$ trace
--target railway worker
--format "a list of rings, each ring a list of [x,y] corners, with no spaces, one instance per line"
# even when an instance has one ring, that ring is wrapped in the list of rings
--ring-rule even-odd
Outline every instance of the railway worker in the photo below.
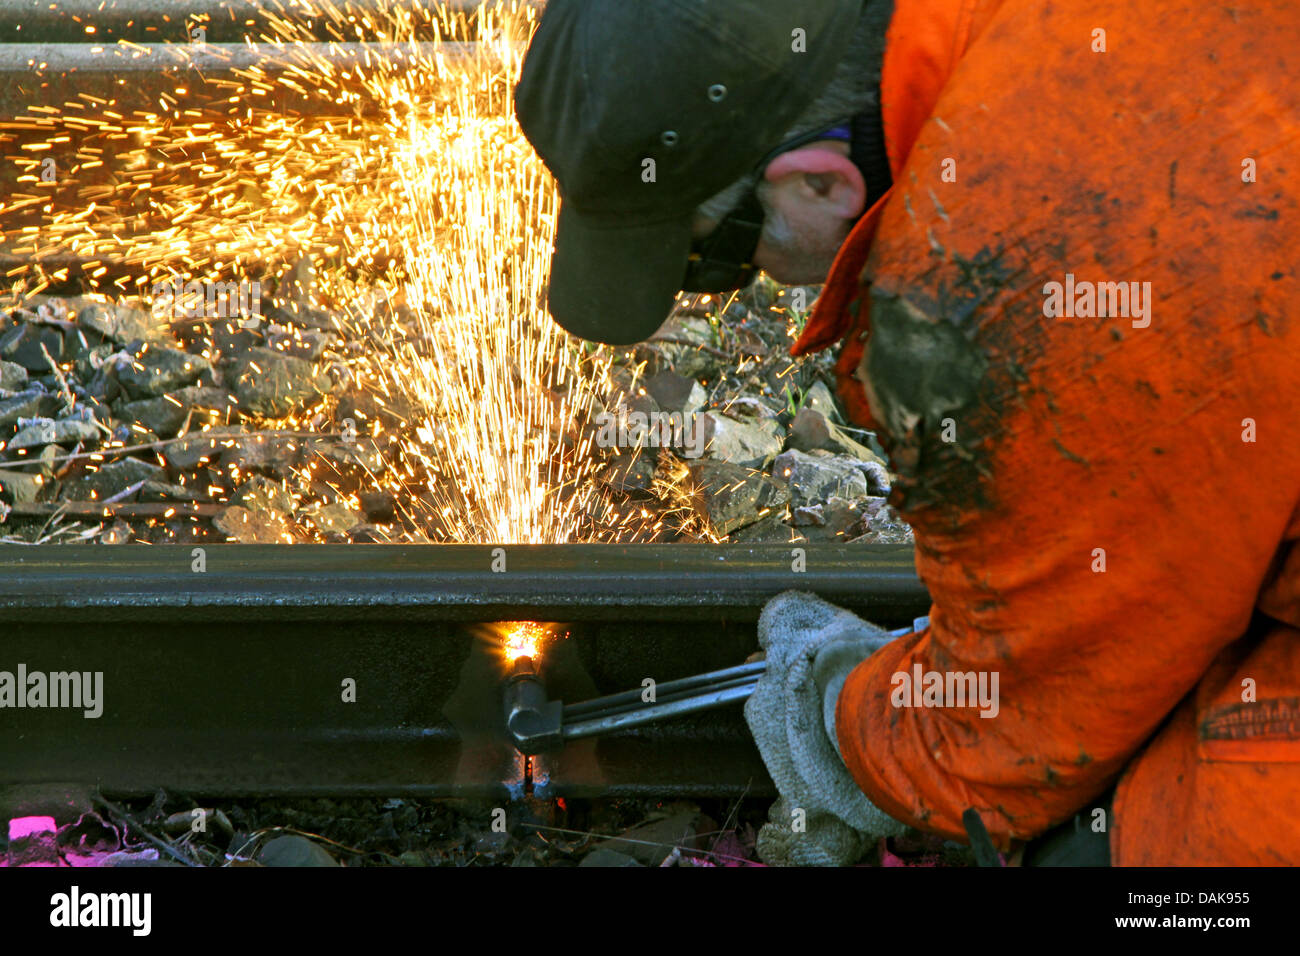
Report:
[[[1052,4],[1036,0],[655,0],[551,0],[529,50],[516,99],[521,125],[559,181],[562,200],[549,298],[552,317],[576,336],[626,344],[653,334],[679,291],[743,287],[757,267],[790,284],[828,280],[794,354],[840,344],[840,393],[856,420],[879,431],[898,477],[892,499],[915,530],[917,568],[933,599],[928,626],[886,644],[810,598],[785,595],[768,607],[759,633],[786,668],[764,679],[782,693],[827,693],[831,738],[862,795],[896,821],[1025,860],[1135,864],[1300,864],[1300,286],[1296,240],[1300,211],[1300,8],[1287,0],[1250,0],[1226,6],[1163,0]],[[853,831],[873,829],[833,791],[842,768],[816,763],[827,750],[794,728],[756,737],[784,797],[766,830],[769,855],[807,861],[841,861],[864,849],[781,820],[811,804]],[[950,699],[952,677],[997,677],[997,713]],[[935,695],[899,690],[908,675],[943,682]]]

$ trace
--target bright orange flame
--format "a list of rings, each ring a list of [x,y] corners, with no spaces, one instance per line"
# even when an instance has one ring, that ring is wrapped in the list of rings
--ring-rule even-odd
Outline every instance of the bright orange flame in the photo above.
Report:
[[[535,622],[510,622],[504,625],[506,629],[502,639],[503,649],[508,660],[512,661],[522,657],[537,658],[543,642],[549,635],[550,631],[545,625]]]

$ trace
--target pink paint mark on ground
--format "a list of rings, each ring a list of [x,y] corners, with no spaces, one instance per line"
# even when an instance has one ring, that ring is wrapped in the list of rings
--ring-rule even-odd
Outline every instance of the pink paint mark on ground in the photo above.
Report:
[[[30,816],[9,819],[8,838],[10,842],[37,834],[56,831],[55,821],[52,817],[44,816]]]
[[[710,863],[706,865],[719,865],[723,867],[738,867],[756,865],[752,860],[752,842],[748,847],[743,843],[735,831],[726,831],[714,843],[711,852],[717,860],[717,864]]]

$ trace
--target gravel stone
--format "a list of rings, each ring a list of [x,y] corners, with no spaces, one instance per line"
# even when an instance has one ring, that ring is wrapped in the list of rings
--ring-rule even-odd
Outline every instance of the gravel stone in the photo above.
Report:
[[[744,527],[729,535],[728,540],[733,543],[755,544],[760,543],[789,543],[797,539],[797,534],[786,522],[784,508],[769,513],[753,523]]]
[[[133,351],[132,362],[119,364],[116,369],[116,378],[130,398],[137,400],[161,395],[192,383],[202,374],[211,371],[211,366],[206,359],[172,347],[153,345],[143,345]]]
[[[295,469],[304,459],[304,440],[296,437],[253,432],[240,435],[233,440],[227,439],[218,459],[220,468],[227,469],[237,467],[243,472],[257,472],[279,479],[289,478]]]
[[[4,493],[13,504],[32,503],[47,484],[41,474],[31,474],[24,472],[4,470],[0,470],[0,492]]]
[[[28,369],[17,363],[0,360],[0,389],[8,391],[16,391],[24,386],[28,378]]]
[[[805,408],[819,413],[832,421],[838,421],[840,417],[837,404],[831,391],[825,383],[818,380],[805,391],[801,410]]]
[[[175,435],[188,418],[192,427],[213,423],[218,413],[229,406],[229,394],[225,390],[198,386],[190,386],[159,397],[121,403],[116,410],[120,417],[138,422],[160,436],[169,437]]]
[[[20,418],[48,417],[57,409],[61,402],[58,396],[48,392],[42,387],[35,387],[19,393],[0,401],[0,428],[8,428],[16,426]]]
[[[103,500],[117,494],[138,482],[164,479],[164,469],[136,458],[125,458],[99,467],[97,471],[90,471],[65,483],[62,497],[73,501]]]
[[[600,474],[599,479],[602,484],[614,491],[639,498],[650,498],[657,466],[656,454],[646,449],[636,453],[630,453],[615,456]]]
[[[797,508],[825,502],[833,495],[849,499],[866,497],[870,491],[866,476],[860,467],[862,463],[845,456],[832,456],[826,453],[807,453],[792,449],[776,457],[773,467],[773,475],[789,483],[792,505]]]
[[[867,478],[872,494],[879,496],[888,496],[892,486],[892,479],[885,465],[876,460],[865,460],[858,463],[860,468]]]
[[[890,505],[886,505],[868,519],[868,540],[876,543],[895,544],[910,544],[915,539],[911,528]]]
[[[42,345],[55,362],[61,359],[63,348],[63,338],[58,329],[49,326],[22,323],[0,336],[0,359],[16,364],[30,372],[49,373],[50,367],[42,351]]]
[[[169,471],[173,474],[192,471],[209,462],[218,460],[231,446],[236,446],[246,435],[240,426],[218,426],[203,432],[193,434],[168,444],[162,452]]]
[[[286,520],[281,516],[269,511],[253,511],[237,506],[232,506],[218,513],[213,519],[213,525],[219,530],[239,543],[261,543],[266,544],[287,543],[294,540],[292,528]]]
[[[822,504],[798,507],[792,509],[792,519],[791,524],[796,527],[824,526],[826,522],[825,508]]]
[[[716,377],[721,367],[721,358],[699,346],[712,346],[715,338],[714,328],[707,319],[688,316],[678,316],[671,319],[656,334],[656,338],[667,338],[675,341],[655,343],[661,357],[660,368],[667,368],[682,376],[694,379],[711,380]]]
[[[235,361],[229,377],[242,413],[272,418],[286,417],[316,401],[329,391],[331,384],[327,376],[316,374],[309,362],[266,348],[255,348]]]
[[[324,504],[311,511],[306,512],[304,516],[311,525],[321,534],[338,533],[345,533],[361,523],[361,519],[345,505],[341,503]]]
[[[654,375],[645,380],[644,387],[659,408],[667,412],[690,414],[702,408],[707,400],[707,394],[702,386],[695,379],[666,370]]]
[[[78,326],[121,345],[140,340],[150,341],[158,339],[163,333],[164,326],[145,311],[116,303],[91,302],[80,309],[76,319]]]
[[[338,863],[325,849],[313,841],[299,835],[285,835],[269,840],[258,853],[258,860],[263,866],[276,867],[338,867]]]
[[[729,463],[702,459],[688,465],[697,492],[695,499],[696,510],[706,517],[717,533],[726,534],[758,521],[768,509],[776,509],[790,501],[790,492],[786,485],[760,472]]]
[[[867,447],[857,442],[837,425],[820,412],[806,406],[801,408],[791,424],[788,445],[793,449],[808,452],[822,450],[845,455],[864,462],[874,462],[883,466],[883,460]]]
[[[411,427],[419,418],[419,411],[399,396],[377,396],[367,392],[352,391],[342,396],[339,400],[334,418],[341,428],[346,419],[351,419],[359,435],[369,434],[373,429],[373,422],[382,421],[386,430],[398,430]]]
[[[745,396],[731,398],[722,410],[733,417],[744,418],[779,419],[779,412],[763,400]]]
[[[27,448],[39,447],[52,444],[63,445],[73,445],[79,442],[97,441],[101,433],[92,421],[85,418],[69,418],[56,421],[39,417],[31,419],[19,419],[19,432],[8,443],[7,448],[12,451]]]
[[[294,511],[294,499],[284,487],[260,475],[255,475],[239,487],[231,497],[230,503],[252,511],[272,511],[286,516]]]
[[[821,511],[822,521],[818,523],[813,523],[801,529],[805,537],[811,542],[844,542],[860,536],[867,531],[864,502],[873,499],[860,499],[851,501],[838,496],[831,496]]]
[[[309,460],[316,455],[321,456],[338,468],[358,467],[372,474],[379,474],[385,470],[386,464],[384,457],[377,444],[370,438],[358,438],[351,441],[309,439],[304,454],[305,459]]]
[[[394,496],[386,492],[362,491],[359,496],[364,515],[368,520],[378,523],[389,523],[395,520],[397,511],[397,502]]]
[[[705,454],[712,459],[751,468],[766,468],[781,451],[785,438],[780,425],[774,420],[752,420],[744,422],[719,412],[707,412],[702,415],[700,423],[704,430]]]

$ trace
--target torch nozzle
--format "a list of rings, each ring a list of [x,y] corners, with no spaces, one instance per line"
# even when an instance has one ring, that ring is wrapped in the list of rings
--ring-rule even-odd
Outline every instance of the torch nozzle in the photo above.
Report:
[[[506,727],[516,746],[522,753],[530,755],[559,746],[562,742],[562,702],[548,700],[544,685],[531,657],[522,655],[513,660],[504,688],[504,706]]]

